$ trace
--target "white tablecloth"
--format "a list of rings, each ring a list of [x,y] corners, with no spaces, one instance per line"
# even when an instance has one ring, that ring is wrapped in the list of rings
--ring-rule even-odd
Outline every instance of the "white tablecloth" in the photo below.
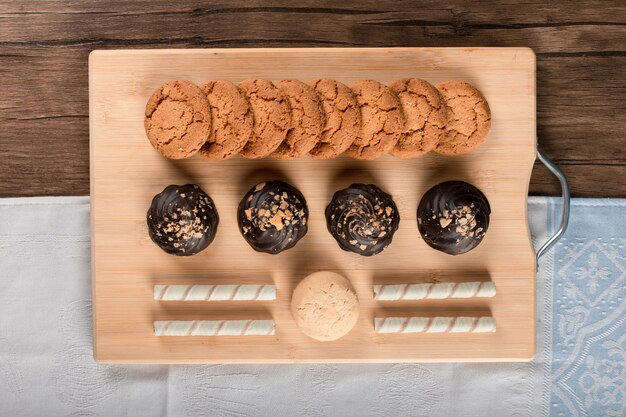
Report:
[[[104,366],[93,362],[91,340],[91,314],[89,198],[57,198],[0,199],[0,416],[151,416],[395,416],[493,416],[588,415],[625,416],[626,345],[623,326],[625,307],[624,245],[626,241],[626,201],[606,201],[602,215],[613,216],[595,224],[592,210],[586,208],[602,201],[575,200],[570,234],[562,243],[542,260],[538,281],[538,342],[536,359],[530,363],[438,364],[149,366]],[[542,242],[550,228],[554,230],[558,206],[554,199],[531,198],[529,208],[531,229],[536,242]],[[576,294],[578,283],[583,295]]]

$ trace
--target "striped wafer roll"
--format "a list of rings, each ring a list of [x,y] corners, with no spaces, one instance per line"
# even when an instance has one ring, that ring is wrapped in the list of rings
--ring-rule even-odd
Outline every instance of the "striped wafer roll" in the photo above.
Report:
[[[255,301],[276,300],[276,289],[274,285],[154,285],[154,299],[165,301]]]
[[[242,336],[265,335],[275,335],[275,320],[194,320],[192,321],[154,321],[154,336]]]
[[[381,301],[413,300],[430,299],[459,298],[488,297],[494,297],[496,294],[496,288],[494,282],[465,282],[461,283],[433,283],[411,284],[374,285],[374,299]]]
[[[375,332],[378,333],[475,333],[496,332],[496,327],[495,319],[492,317],[393,317],[381,318],[377,317],[375,320]]]

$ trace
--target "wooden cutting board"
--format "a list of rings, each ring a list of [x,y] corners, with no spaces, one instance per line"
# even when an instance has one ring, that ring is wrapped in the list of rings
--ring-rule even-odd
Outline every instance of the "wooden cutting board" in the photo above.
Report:
[[[94,355],[97,361],[113,363],[153,363],[491,361],[529,360],[535,352],[535,257],[530,240],[527,217],[527,192],[536,149],[535,56],[529,48],[317,48],[313,49],[229,49],[93,51],[89,59]],[[447,79],[462,79],[475,85],[486,96],[492,111],[492,129],[483,147],[464,157],[427,156],[406,161],[388,156],[368,163],[344,158],[318,162],[305,157],[292,161],[234,159],[217,162],[194,157],[180,162],[163,158],[152,148],[144,133],[143,116],[146,102],[155,89],[166,80],[184,79],[199,83],[212,79],[226,79],[236,82],[252,77],[311,79],[327,76],[348,84],[361,79],[374,79],[384,83],[403,77],[420,77],[434,84]],[[431,249],[420,239],[416,222],[416,208],[423,193],[434,184],[451,179],[465,180],[481,188],[493,207],[490,228],[482,244],[475,250],[455,258]],[[245,192],[257,182],[282,177],[302,191],[310,208],[309,233],[295,248],[275,256],[253,252],[239,233],[236,220],[237,204]],[[375,183],[394,197],[401,215],[400,228],[389,248],[371,259],[341,251],[326,229],[323,211],[335,191],[353,182]],[[145,217],[152,198],[168,184],[198,183],[215,201],[221,220],[215,241],[207,250],[191,258],[168,256],[149,240]],[[352,280],[362,307],[357,325],[346,337],[334,342],[317,342],[300,333],[288,308],[292,291],[302,278],[317,270],[335,270]],[[489,278],[497,284],[497,297],[490,299],[373,302],[372,283],[463,281]],[[153,284],[228,284],[233,283],[275,283],[279,295],[275,302],[250,303],[155,302],[152,298]],[[373,316],[493,315],[497,323],[497,332],[488,334],[443,334],[375,335]],[[227,319],[232,318],[275,318],[278,332],[270,337],[154,337],[152,320]]]

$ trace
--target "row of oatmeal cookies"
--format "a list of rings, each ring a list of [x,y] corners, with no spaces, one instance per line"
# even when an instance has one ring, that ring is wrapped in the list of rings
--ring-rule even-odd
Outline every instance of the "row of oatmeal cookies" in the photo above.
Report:
[[[291,79],[274,83],[265,79],[248,79],[237,84],[224,80],[213,80],[199,86],[187,81],[171,81],[164,84],[152,95],[146,106],[145,127],[150,142],[164,156],[174,159],[187,158],[197,153],[208,159],[221,160],[240,154],[245,158],[254,159],[271,156],[278,159],[292,159],[307,155],[317,159],[330,159],[344,153],[356,159],[371,160],[388,153],[401,158],[417,157],[431,151],[446,155],[458,155],[470,152],[483,142],[490,128],[491,115],[487,101],[476,88],[462,81],[446,81],[435,86],[416,77],[393,81],[389,86],[370,80],[359,81],[349,87],[335,80],[321,79],[307,83]]]

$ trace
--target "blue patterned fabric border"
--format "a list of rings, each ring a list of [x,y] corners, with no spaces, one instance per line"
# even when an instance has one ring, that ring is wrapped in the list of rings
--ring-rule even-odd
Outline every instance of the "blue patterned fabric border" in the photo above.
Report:
[[[626,417],[626,203],[622,200],[595,200],[572,200],[570,225],[567,232],[554,249],[554,257],[552,299],[552,345],[549,377],[551,381],[550,406],[549,416],[601,416]],[[548,199],[548,230],[555,230],[560,220],[561,204],[555,199]]]

